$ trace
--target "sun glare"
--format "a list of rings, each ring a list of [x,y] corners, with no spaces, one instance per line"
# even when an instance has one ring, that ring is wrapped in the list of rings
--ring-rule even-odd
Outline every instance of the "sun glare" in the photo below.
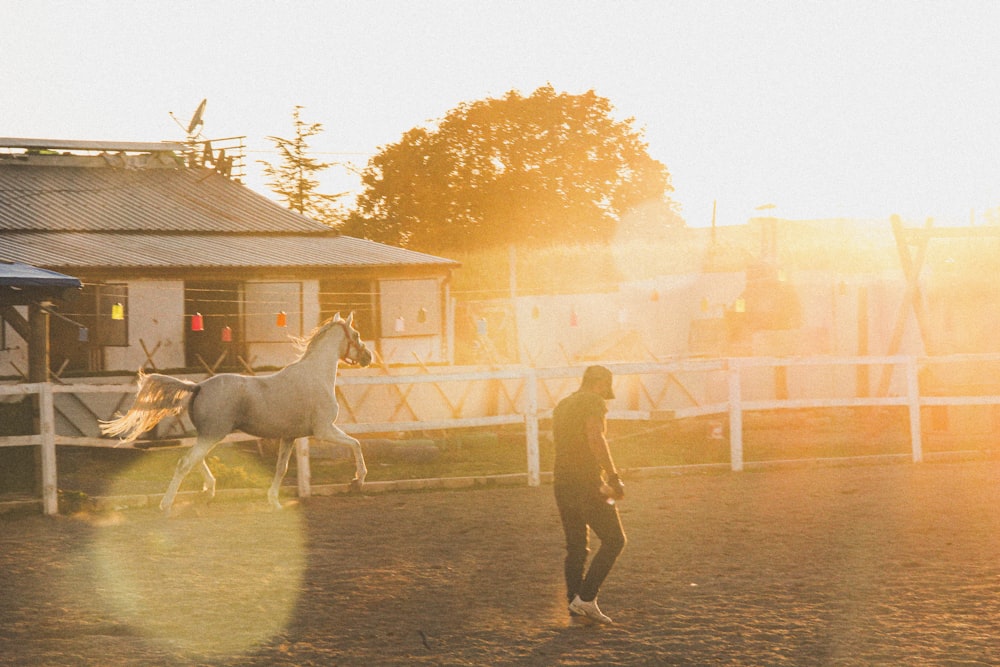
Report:
[[[263,498],[235,503],[217,500],[211,506],[191,505],[175,519],[137,512],[129,519],[96,530],[92,543],[95,589],[105,605],[125,624],[154,644],[162,644],[188,658],[243,655],[283,630],[294,611],[305,568],[304,540],[301,514],[293,507],[280,512],[270,511]],[[119,477],[143,476],[147,473],[134,467]],[[118,496],[124,483],[116,481],[108,493]],[[248,456],[242,466],[260,466]]]

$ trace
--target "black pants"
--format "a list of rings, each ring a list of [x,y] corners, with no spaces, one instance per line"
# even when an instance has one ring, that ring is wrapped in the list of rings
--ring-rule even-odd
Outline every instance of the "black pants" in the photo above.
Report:
[[[627,542],[616,506],[608,503],[597,493],[582,494],[576,489],[556,486],[555,490],[556,501],[566,538],[566,553],[564,568],[568,602],[578,594],[583,601],[594,600],[601,586]],[[584,576],[585,565],[589,552],[589,538],[588,527],[597,535],[601,544]]]

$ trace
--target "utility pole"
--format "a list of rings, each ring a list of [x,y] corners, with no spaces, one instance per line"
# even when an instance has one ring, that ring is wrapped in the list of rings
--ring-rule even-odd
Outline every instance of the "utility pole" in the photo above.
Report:
[[[522,357],[521,348],[520,329],[518,319],[517,296],[517,269],[516,271],[517,258],[516,245],[512,243],[508,245],[509,285],[510,300],[514,333],[515,351],[515,363],[520,363]]]
[[[713,200],[713,208],[711,226],[711,243],[713,247],[717,244],[716,227],[716,218],[717,200]]]

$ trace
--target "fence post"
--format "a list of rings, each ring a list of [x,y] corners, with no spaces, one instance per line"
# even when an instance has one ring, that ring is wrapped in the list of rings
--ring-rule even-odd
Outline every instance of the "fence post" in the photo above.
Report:
[[[729,430],[731,465],[732,471],[738,472],[743,470],[743,438],[740,366],[734,358],[727,361],[728,373]]]
[[[909,414],[909,422],[912,445],[912,456],[913,462],[918,463],[923,461],[922,445],[921,414],[919,380],[917,360],[915,356],[909,356],[906,360],[905,369],[907,390],[907,398]]]
[[[52,386],[50,382],[39,384],[39,410],[42,486],[42,497],[43,511],[45,515],[58,515],[58,492],[56,459],[55,436],[54,404]]]
[[[538,421],[538,404],[537,377],[536,372],[532,369],[527,371],[524,378],[525,385],[525,424],[528,479],[528,485],[534,487],[540,486],[539,426]]]
[[[306,437],[295,439],[297,472],[298,498],[308,498],[311,494],[311,475],[310,462],[309,439]]]

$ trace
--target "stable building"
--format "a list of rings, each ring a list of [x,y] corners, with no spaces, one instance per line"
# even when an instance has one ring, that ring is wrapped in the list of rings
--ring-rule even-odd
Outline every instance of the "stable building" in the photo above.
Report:
[[[333,313],[355,311],[355,324],[384,363],[449,362],[452,348],[449,278],[459,264],[451,260],[339,234],[336,230],[285,208],[241,184],[231,173],[232,159],[181,143],[106,142],[0,138],[0,260],[26,264],[78,277],[84,286],[78,299],[60,306],[51,320],[51,368],[61,374],[177,369],[200,370],[276,368],[291,362],[297,353],[288,338],[302,336]],[[12,325],[9,310],[3,321],[0,376],[14,376],[27,365],[27,346]]]

